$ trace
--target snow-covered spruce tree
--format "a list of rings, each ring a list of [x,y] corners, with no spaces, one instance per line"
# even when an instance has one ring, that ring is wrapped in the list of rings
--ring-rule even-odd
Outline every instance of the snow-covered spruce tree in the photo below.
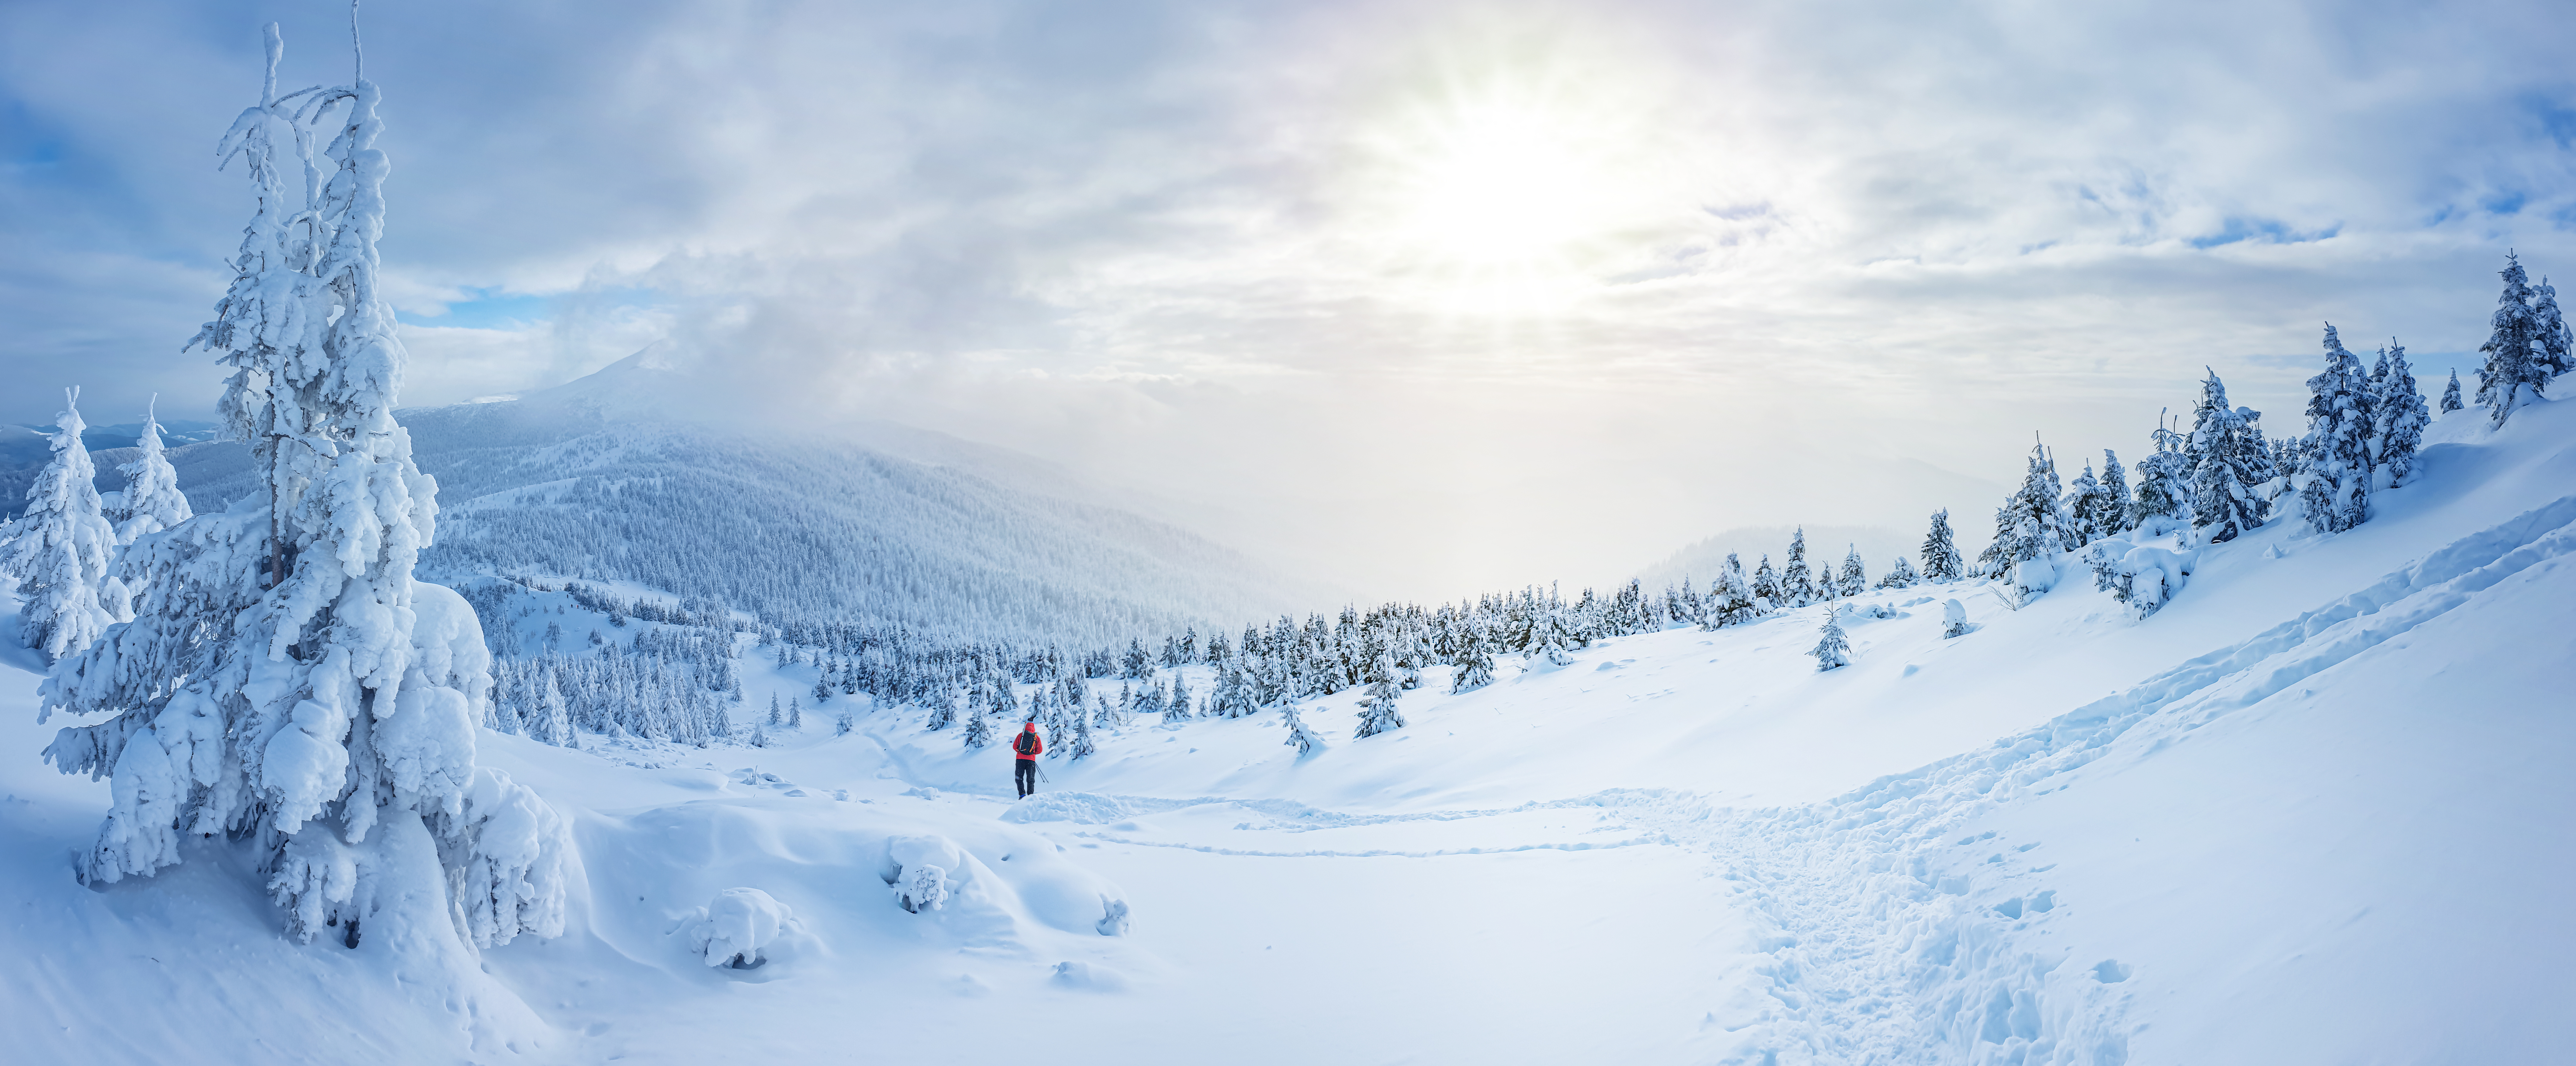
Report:
[[[993,741],[993,734],[990,717],[982,713],[972,713],[965,716],[965,722],[962,740],[968,750],[977,750],[985,747]]]
[[[2343,532],[2360,524],[2369,516],[2369,494],[2372,471],[2368,440],[2372,431],[2366,376],[2357,358],[2342,346],[2330,323],[2325,330],[2326,370],[2308,380],[2312,395],[2307,410],[2311,426],[2303,444],[2299,496],[2302,512],[2311,528],[2323,533]]]
[[[2058,479],[2053,462],[2043,445],[2036,444],[2028,460],[2025,482],[1997,512],[1995,541],[1979,556],[1979,573],[1988,578],[2009,583],[2016,606],[2048,588],[2038,571],[2022,564],[2042,563],[2067,550],[2070,535]]]
[[[1752,579],[1752,592],[1757,601],[1757,609],[1765,612],[1782,608],[1786,606],[1777,572],[1770,562],[1766,553],[1760,558]]]
[[[1923,579],[1928,582],[1945,583],[1958,581],[1964,574],[1965,560],[1956,547],[1946,508],[1934,512],[1931,516],[1926,538],[1920,550]]]
[[[1368,688],[1359,708],[1359,723],[1354,735],[1355,739],[1361,739],[1404,727],[1406,723],[1397,711],[1402,689],[1391,657],[1382,653],[1368,670]]]
[[[2439,409],[2443,414],[2464,409],[2462,400],[2460,383],[2454,368],[2450,373],[2447,385],[2439,405]]]
[[[116,543],[124,546],[147,534],[173,528],[193,516],[192,508],[176,484],[176,473],[167,460],[157,421],[157,395],[153,407],[147,407],[147,420],[137,442],[140,453],[136,459],[117,468],[128,479],[114,512],[106,515],[116,529]]]
[[[1888,573],[1883,576],[1877,584],[1877,588],[1894,590],[1909,588],[1919,582],[1919,577],[1906,557],[1899,555],[1894,561]]]
[[[1780,604],[1784,607],[1799,607],[1815,602],[1818,592],[1812,579],[1802,526],[1796,528],[1781,577],[1781,593],[1785,600]]]
[[[2533,287],[2532,315],[2535,335],[2535,359],[2551,377],[2576,368],[2576,339],[2565,322],[2553,290],[2545,276],[2541,283]]]
[[[2530,305],[2531,297],[2526,275],[2518,260],[2509,253],[2508,266],[2502,274],[2505,284],[2491,321],[2492,335],[2478,350],[2487,356],[2479,372],[2480,384],[2475,401],[2488,412],[2494,426],[2501,428],[2522,397],[2541,398],[2551,370],[2540,361],[2540,327]]]
[[[2138,482],[2123,523],[2128,527],[2143,530],[2152,537],[2162,531],[2161,523],[2180,519],[2189,513],[2190,488],[2187,480],[2190,472],[2188,461],[2182,448],[2185,437],[2165,425],[2160,413],[2158,427],[2151,436],[2154,448],[2148,457],[2137,464]]]
[[[1284,744],[1298,748],[1298,757],[1309,756],[1323,747],[1321,740],[1302,720],[1294,702],[1282,704],[1282,722],[1288,733]]]
[[[761,724],[772,727],[783,726],[785,720],[783,706],[773,691],[765,721]]]
[[[475,726],[490,686],[487,653],[473,609],[453,591],[413,580],[413,559],[433,534],[435,483],[413,465],[407,433],[391,417],[404,356],[376,279],[386,165],[373,83],[277,96],[273,77],[282,46],[269,26],[267,87],[224,137],[218,155],[247,162],[260,202],[217,316],[196,338],[234,369],[221,405],[229,434],[247,441],[263,487],[230,510],[140,538],[126,552],[139,616],[55,668],[39,692],[45,711],[114,715],[102,724],[63,729],[45,753],[59,769],[114,777],[114,804],[80,871],[91,882],[149,874],[180,861],[184,837],[229,834],[254,846],[291,934],[308,941],[326,929],[354,948],[363,929],[401,955],[454,955],[458,937],[481,946],[561,932],[569,838],[561,818],[530,792],[475,761]],[[307,125],[341,124],[318,158]]]
[[[2379,477],[2373,487],[2394,487],[2404,484],[2411,471],[2424,429],[2431,416],[2402,347],[2393,337],[2383,356],[2389,371],[2377,384],[2374,439]]]
[[[1451,690],[1453,694],[1471,691],[1492,684],[1494,680],[1495,660],[1488,644],[1480,631],[1471,631],[1463,640],[1452,662],[1455,668]]]
[[[1838,625],[1838,613],[1828,611],[1821,627],[1819,643],[1807,653],[1818,660],[1818,672],[1828,671],[1850,665],[1850,648],[1845,631]]]
[[[2117,534],[2127,528],[2126,519],[2129,497],[2129,488],[2125,471],[2113,450],[2106,448],[2104,464],[2099,482],[2104,499],[2103,509],[2096,517],[2102,528],[2102,535]]]
[[[956,722],[959,716],[957,688],[942,684],[938,692],[927,701],[927,713],[925,728],[930,731],[941,730]]]
[[[1096,753],[1096,746],[1090,723],[1080,704],[1075,703],[1068,716],[1071,722],[1070,739],[1062,748],[1069,761],[1079,761]]]
[[[1710,630],[1751,621],[1760,615],[1762,601],[1758,600],[1736,553],[1730,553],[1719,577],[1703,601],[1702,629]]]
[[[801,731],[802,727],[801,718],[801,705],[797,696],[791,695],[787,707],[786,728],[792,731]]]
[[[109,566],[117,545],[116,533],[102,513],[102,500],[94,485],[95,468],[80,438],[85,426],[76,408],[77,390],[65,390],[66,409],[57,416],[57,431],[49,440],[53,455],[28,490],[26,511],[10,526],[11,538],[0,544],[0,572],[15,580],[24,602],[20,614],[21,636],[25,644],[57,660],[88,647],[116,621],[124,594],[108,595]]]
[[[2116,522],[2103,522],[2104,491],[2088,461],[2078,476],[2069,483],[2065,503],[2070,522],[2073,545],[2080,546],[2106,535]]]
[[[2194,536],[2204,543],[2224,543],[2264,524],[2270,502],[2252,488],[2269,474],[2251,439],[2259,415],[2248,408],[2229,406],[2223,382],[2212,370],[2206,380],[2192,449],[2201,458],[2193,473]]]
[[[1864,563],[1857,551],[1856,545],[1847,545],[1847,553],[1837,576],[1837,587],[1841,597],[1848,598],[1864,594],[1868,589]]]

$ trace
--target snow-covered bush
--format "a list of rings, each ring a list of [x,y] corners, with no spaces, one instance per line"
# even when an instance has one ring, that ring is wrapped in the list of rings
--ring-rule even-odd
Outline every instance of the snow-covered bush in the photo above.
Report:
[[[943,836],[921,835],[917,836],[896,836],[889,840],[886,867],[880,874],[886,879],[899,906],[912,913],[943,909],[952,894],[955,880],[966,875],[968,859],[954,842]]]
[[[1098,932],[1105,936],[1124,936],[1130,929],[1132,925],[1128,902],[1102,894],[1101,899],[1104,915],[1097,925]]]
[[[769,961],[770,954],[803,935],[803,927],[790,908],[759,889],[738,887],[720,891],[708,906],[697,909],[694,919],[684,919],[682,929],[693,954],[699,955],[707,966],[753,969]]]
[[[1299,757],[1308,756],[1324,747],[1320,738],[1303,722],[1294,703],[1282,704],[1282,721],[1288,732],[1288,736],[1284,743],[1297,748]]]
[[[2196,561],[2196,553],[2135,544],[2119,537],[2098,542],[2087,549],[2084,557],[2096,576],[2097,590],[2109,591],[2137,617],[2143,619],[2153,614],[2178,593]]]
[[[549,804],[499,770],[480,768],[459,812],[452,816],[442,813],[434,822],[462,934],[479,947],[505,945],[523,931],[547,939],[563,931],[566,891],[565,861],[574,847],[566,822]]]
[[[1964,605],[1957,599],[1943,600],[1943,638],[1954,638],[1965,634],[1970,629]]]

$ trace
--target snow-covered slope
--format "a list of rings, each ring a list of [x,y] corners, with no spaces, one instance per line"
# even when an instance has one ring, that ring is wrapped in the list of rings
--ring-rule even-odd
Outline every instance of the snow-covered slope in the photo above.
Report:
[[[576,752],[485,734],[481,757],[540,791],[575,823],[585,875],[565,937],[487,951],[488,986],[410,986],[366,953],[280,942],[274,913],[219,846],[155,880],[81,889],[63,861],[106,807],[105,786],[58,778],[34,763],[24,674],[0,704],[0,873],[17,908],[0,985],[16,1047],[42,1061],[697,1061],[795,1057],[1085,1063],[1239,1062],[2036,1063],[2541,1062],[2563,1057],[2557,1016],[2576,995],[2567,909],[2576,666],[2576,403],[2527,408],[2499,435],[2457,415],[2435,426],[2416,484],[2380,495],[2372,522],[2333,539],[2299,539],[2282,522],[2208,552],[2176,601],[2141,623],[2076,575],[2020,611],[1970,585],[1871,596],[1895,617],[1848,620],[1854,665],[1815,673],[1816,607],[1716,633],[1674,629],[1594,645],[1566,665],[1451,697],[1437,669],[1402,704],[1408,728],[1353,741],[1349,694],[1304,707],[1329,746],[1300,760],[1273,718],[1129,724],[1078,765],[1050,758],[1039,798],[1010,803],[1004,754],[968,751],[912,714],[829,703],[770,748],[679,749],[619,741]],[[706,967],[687,935],[695,910],[730,887],[760,888],[802,923],[758,970]],[[956,893],[942,909],[907,913],[887,885],[891,855],[943,853]],[[811,687],[813,670],[747,655],[747,708]],[[1940,600],[1961,599],[1975,629],[1943,639]]]
[[[1034,459],[892,426],[842,432],[752,434],[676,418],[638,398],[661,395],[641,355],[576,382],[520,400],[403,411],[420,466],[440,481],[439,539],[420,562],[425,576],[503,573],[629,582],[686,598],[709,598],[770,620],[897,622],[965,637],[1097,644],[1192,626],[1235,625],[1313,603],[1308,587],[1189,532],[1086,499],[1082,483]],[[181,485],[201,513],[215,511],[257,483],[237,444],[215,442],[173,451]]]

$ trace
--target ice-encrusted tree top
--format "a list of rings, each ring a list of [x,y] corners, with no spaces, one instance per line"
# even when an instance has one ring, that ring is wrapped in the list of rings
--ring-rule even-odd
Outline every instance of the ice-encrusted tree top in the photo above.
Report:
[[[176,473],[167,459],[156,414],[148,408],[145,426],[138,440],[139,457],[119,467],[128,480],[111,520],[116,528],[116,543],[124,546],[147,534],[175,527],[193,516],[192,508],[176,483]]]
[[[17,580],[22,598],[21,635],[28,646],[58,658],[88,646],[116,619],[100,594],[117,538],[102,513],[102,500],[94,485],[94,465],[80,437],[86,427],[76,408],[77,390],[65,390],[66,406],[49,443],[54,455],[28,490],[26,511],[11,527],[9,540],[0,546],[0,573]]]
[[[528,791],[475,764],[475,725],[490,686],[488,657],[473,610],[453,591],[412,580],[413,561],[433,535],[436,483],[414,465],[408,436],[392,417],[404,356],[376,282],[387,164],[374,83],[276,93],[281,41],[270,25],[262,103],[244,111],[218,145],[221,159],[244,161],[259,201],[216,318],[194,338],[233,370],[221,405],[229,434],[248,441],[266,486],[231,509],[136,539],[119,566],[137,613],[81,655],[61,661],[40,692],[45,711],[114,715],[101,724],[63,729],[46,754],[61,770],[114,777],[114,804],[82,871],[94,881],[149,874],[179,861],[182,837],[223,833],[259,842],[270,891],[305,940],[331,926],[355,948],[361,922],[401,949],[439,950],[452,914],[459,934],[482,945],[561,930],[563,825]],[[315,129],[338,127],[317,157]]]

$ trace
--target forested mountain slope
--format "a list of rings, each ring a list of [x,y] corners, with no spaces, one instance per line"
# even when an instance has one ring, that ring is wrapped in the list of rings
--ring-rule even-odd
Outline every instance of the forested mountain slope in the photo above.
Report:
[[[633,380],[652,371],[630,360],[574,384],[513,401],[403,411],[419,465],[440,481],[438,540],[420,561],[426,577],[494,573],[626,582],[757,614],[767,620],[892,622],[959,637],[1102,644],[1141,634],[1242,623],[1313,603],[1314,593],[1233,551],[1178,528],[1083,500],[1070,477],[1056,494],[1043,491],[1052,470],[1036,460],[896,427],[872,427],[873,448],[823,434],[753,434],[687,421],[627,399],[653,383]],[[238,444],[218,441],[173,450],[182,486],[199,512],[216,511],[257,483]],[[96,459],[105,472],[127,456],[107,450]]]

